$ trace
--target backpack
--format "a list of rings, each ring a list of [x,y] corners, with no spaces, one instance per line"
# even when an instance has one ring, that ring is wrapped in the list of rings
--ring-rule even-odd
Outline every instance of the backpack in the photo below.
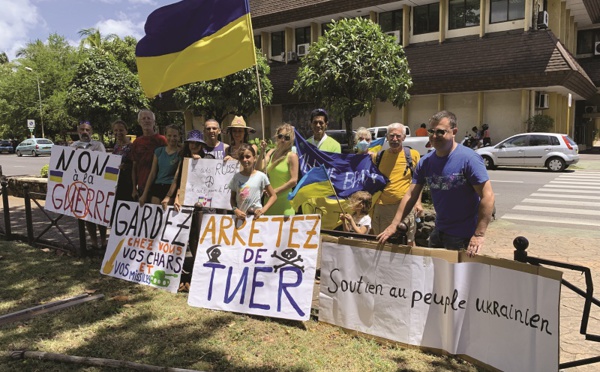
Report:
[[[413,166],[413,161],[410,151],[411,149],[407,147],[403,147],[404,152],[406,160],[406,167],[404,171],[404,175],[410,170],[412,177],[414,167]],[[376,156],[375,165],[376,165],[378,169],[383,156],[383,153],[387,150],[380,150]]]

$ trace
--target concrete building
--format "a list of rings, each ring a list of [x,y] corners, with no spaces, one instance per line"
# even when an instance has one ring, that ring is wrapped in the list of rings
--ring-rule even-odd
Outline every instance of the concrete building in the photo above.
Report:
[[[292,85],[302,56],[310,50],[310,44],[322,36],[331,21],[343,18],[364,17],[378,23],[384,32],[392,34],[404,46],[414,84],[410,91],[411,99],[401,110],[380,101],[371,114],[354,120],[353,127],[386,125],[397,120],[415,129],[438,110],[445,109],[455,112],[459,121],[460,135],[473,127],[486,123],[490,125],[493,143],[513,134],[526,131],[525,120],[540,112],[555,118],[554,132],[569,133],[584,148],[592,145],[600,127],[600,0],[405,0],[401,1],[379,0],[250,0],[255,41],[270,61],[274,95],[272,105],[265,109],[267,133],[284,120],[307,132],[310,112],[316,103],[302,102],[288,92]],[[255,115],[249,119],[253,127],[260,128],[260,117]],[[329,128],[341,127],[337,122]]]

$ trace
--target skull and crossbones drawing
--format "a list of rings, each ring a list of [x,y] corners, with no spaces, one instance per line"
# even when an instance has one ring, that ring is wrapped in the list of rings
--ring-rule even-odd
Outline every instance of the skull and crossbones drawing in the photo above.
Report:
[[[295,249],[285,249],[281,254],[281,256],[277,255],[276,250],[270,257],[275,257],[283,262],[282,264],[273,266],[275,273],[280,268],[284,267],[288,265],[295,267],[299,269],[304,273],[304,266],[300,266],[294,263],[299,261],[303,263],[303,260],[299,254],[296,258],[297,252]]]

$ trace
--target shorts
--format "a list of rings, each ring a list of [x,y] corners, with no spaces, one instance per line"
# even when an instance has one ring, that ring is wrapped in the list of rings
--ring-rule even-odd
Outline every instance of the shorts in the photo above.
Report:
[[[448,234],[440,231],[434,228],[429,237],[429,248],[443,248],[451,250],[455,250],[466,249],[470,242],[471,237],[465,238]]]
[[[398,208],[399,203],[396,204],[389,204],[385,205],[379,204],[375,205],[372,218],[372,228],[375,235],[381,234],[392,222]],[[407,228],[405,232],[403,228],[399,231],[406,234],[408,244],[414,242],[416,231],[415,213],[412,210],[405,219],[401,223],[405,224]]]
[[[161,201],[164,199],[171,187],[171,184],[153,184],[150,189],[150,197],[155,197],[161,200]]]

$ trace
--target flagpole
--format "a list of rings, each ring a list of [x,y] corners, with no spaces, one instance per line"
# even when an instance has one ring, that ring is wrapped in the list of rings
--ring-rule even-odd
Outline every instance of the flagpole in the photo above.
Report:
[[[258,61],[256,61],[255,65],[255,69],[257,81],[257,85],[259,98],[260,109],[261,121],[262,136],[262,140],[265,140],[265,132],[264,117],[263,106],[261,88],[259,73],[258,66]]]
[[[321,166],[325,172],[328,181],[336,198],[338,205],[342,213],[346,214],[346,213],[342,207],[340,200],[333,185],[327,172],[324,166],[322,164]]]

